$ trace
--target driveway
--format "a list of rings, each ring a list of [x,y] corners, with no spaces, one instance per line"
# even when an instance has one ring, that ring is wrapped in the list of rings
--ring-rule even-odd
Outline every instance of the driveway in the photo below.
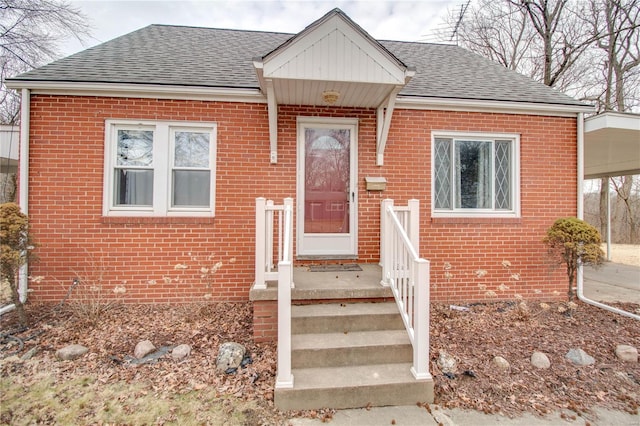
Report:
[[[640,267],[617,263],[607,262],[597,269],[589,266],[584,268],[584,295],[588,298],[602,302],[627,302],[640,304]]]

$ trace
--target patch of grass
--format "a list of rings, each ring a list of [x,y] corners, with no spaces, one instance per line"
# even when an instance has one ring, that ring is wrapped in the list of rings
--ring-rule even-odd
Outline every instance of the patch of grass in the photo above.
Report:
[[[44,376],[40,379],[27,383],[14,376],[0,378],[0,425],[21,425],[45,423],[64,424],[89,424],[100,423],[123,424],[214,424],[241,425],[250,423],[252,414],[256,407],[254,403],[227,398],[217,397],[215,390],[206,389],[181,393],[156,392],[144,383],[128,383],[121,381],[110,383],[101,383],[90,377],[86,376],[63,382],[57,382],[50,376]]]

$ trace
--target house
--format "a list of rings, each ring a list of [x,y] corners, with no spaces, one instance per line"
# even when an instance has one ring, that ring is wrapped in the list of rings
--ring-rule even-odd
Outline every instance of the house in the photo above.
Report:
[[[23,105],[19,196],[39,244],[39,262],[30,266],[30,299],[44,302],[61,300],[77,276],[134,303],[177,303],[208,300],[243,301],[254,299],[254,334],[257,339],[276,339],[277,297],[265,296],[275,252],[262,253],[256,228],[271,199],[281,209],[268,214],[291,219],[291,233],[277,238],[293,266],[351,264],[384,268],[376,281],[385,283],[401,261],[384,260],[394,244],[383,236],[393,224],[386,219],[390,204],[414,207],[410,226],[414,253],[430,261],[430,298],[434,301],[461,302],[512,298],[561,299],[566,293],[566,276],[545,259],[544,232],[557,218],[578,213],[578,171],[583,115],[590,107],[456,46],[376,40],[337,8],[295,34],[152,25],[8,80],[8,86],[22,91]],[[285,365],[280,388],[294,386]],[[271,224],[266,229],[267,240],[279,233]],[[428,378],[428,372],[414,374],[417,380]]]

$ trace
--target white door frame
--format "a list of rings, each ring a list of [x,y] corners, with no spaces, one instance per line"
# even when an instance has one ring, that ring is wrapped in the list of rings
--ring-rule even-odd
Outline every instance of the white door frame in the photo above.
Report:
[[[351,258],[357,256],[357,241],[358,227],[357,218],[358,214],[357,171],[358,119],[352,118],[314,117],[307,117],[299,116],[297,120],[297,238],[297,256],[313,256],[333,258]],[[349,233],[341,234],[308,234],[304,233],[305,211],[305,128],[350,129],[350,145],[349,212]]]

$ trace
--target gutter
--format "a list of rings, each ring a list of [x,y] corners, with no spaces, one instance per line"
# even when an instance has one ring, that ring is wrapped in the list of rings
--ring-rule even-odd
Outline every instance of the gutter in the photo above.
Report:
[[[28,167],[29,159],[29,143],[30,121],[30,89],[23,88],[21,91],[21,112],[20,135],[19,172],[19,196],[18,203],[21,207],[22,212],[28,216],[28,187],[29,171]],[[24,264],[19,271],[19,286],[18,290],[21,303],[26,303],[28,291],[28,265]],[[11,304],[0,308],[0,315],[15,309],[15,305]]]
[[[577,146],[578,174],[577,178],[578,184],[578,210],[577,208],[578,219],[583,220],[584,214],[583,182],[584,178],[584,113],[578,113],[577,120]],[[606,310],[615,313],[635,319],[640,321],[640,316],[602,303],[588,298],[584,294],[583,290],[584,282],[583,265],[579,262],[577,273],[577,296],[580,301]]]

